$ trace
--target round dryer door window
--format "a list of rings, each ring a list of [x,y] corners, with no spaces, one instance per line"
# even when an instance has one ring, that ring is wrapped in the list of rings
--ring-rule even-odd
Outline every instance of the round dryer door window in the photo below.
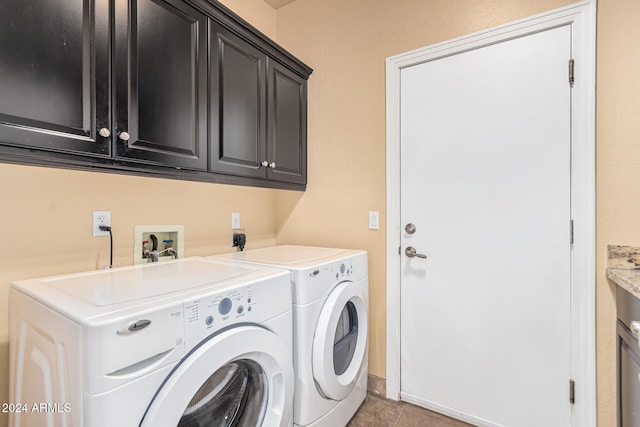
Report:
[[[314,377],[322,392],[326,397],[336,400],[342,400],[352,391],[359,377],[366,355],[366,346],[368,322],[366,297],[361,283],[347,281],[339,284],[328,296],[319,316],[313,343],[312,360]]]
[[[165,380],[150,404],[140,425],[142,427],[194,427],[207,426],[226,427],[289,426],[291,421],[293,396],[293,371],[290,350],[280,338],[268,330],[255,326],[242,326],[229,329],[208,339],[184,358]]]

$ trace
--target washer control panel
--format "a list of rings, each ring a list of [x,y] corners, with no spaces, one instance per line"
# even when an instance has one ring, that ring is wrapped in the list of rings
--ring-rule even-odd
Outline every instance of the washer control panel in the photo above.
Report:
[[[185,326],[185,335],[189,346],[218,330],[237,323],[250,322],[252,316],[256,311],[256,295],[250,285],[225,292],[205,295],[193,300],[185,300],[184,304]]]

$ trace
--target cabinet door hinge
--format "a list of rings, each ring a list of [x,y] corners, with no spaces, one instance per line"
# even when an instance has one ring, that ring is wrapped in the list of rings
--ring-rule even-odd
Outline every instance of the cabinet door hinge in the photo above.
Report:
[[[570,220],[570,244],[573,244],[574,242],[574,220]]]
[[[575,404],[575,381],[571,379],[570,382],[569,400],[571,404]]]
[[[574,83],[574,66],[575,64],[574,59],[570,59],[569,62],[569,82],[572,87]]]

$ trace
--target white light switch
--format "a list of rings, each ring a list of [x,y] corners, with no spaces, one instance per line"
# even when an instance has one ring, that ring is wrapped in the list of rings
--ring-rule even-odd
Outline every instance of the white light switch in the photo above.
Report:
[[[380,228],[379,219],[379,212],[375,211],[370,211],[369,214],[369,222],[368,220],[369,227],[367,227],[371,230],[377,230]]]
[[[236,229],[240,228],[240,213],[238,212],[232,212],[231,215],[231,227],[232,229]]]

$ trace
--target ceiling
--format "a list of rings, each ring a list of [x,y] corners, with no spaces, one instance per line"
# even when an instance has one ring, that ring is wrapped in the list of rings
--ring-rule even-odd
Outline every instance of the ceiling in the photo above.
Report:
[[[294,2],[296,0],[264,0],[265,2],[275,9],[277,9],[287,5]]]

